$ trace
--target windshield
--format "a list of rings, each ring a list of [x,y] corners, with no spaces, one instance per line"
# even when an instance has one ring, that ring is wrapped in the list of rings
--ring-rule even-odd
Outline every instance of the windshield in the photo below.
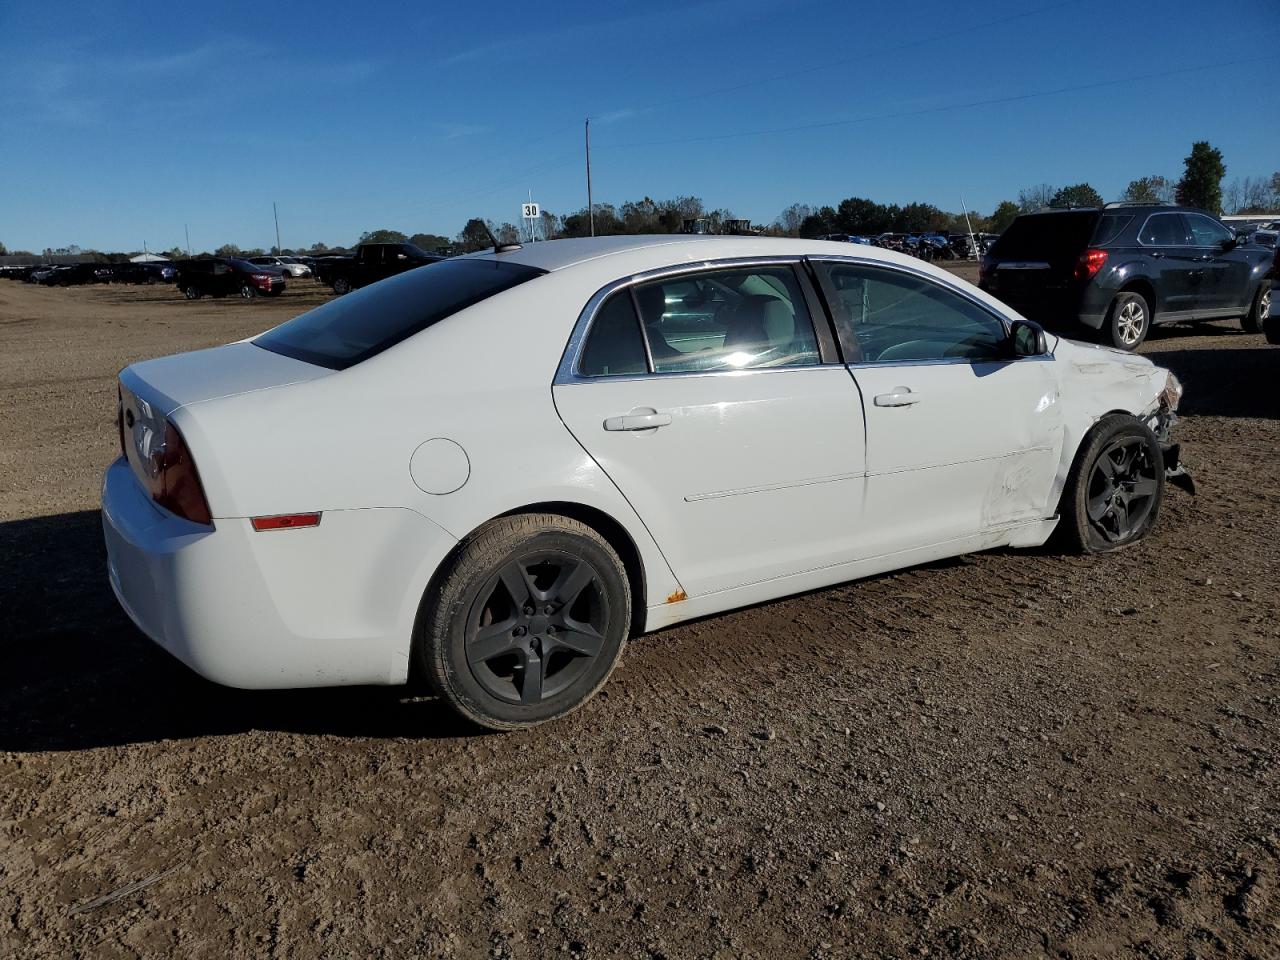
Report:
[[[465,258],[443,261],[418,268],[342,296],[297,317],[259,336],[252,342],[274,352],[333,369],[344,369],[359,363],[455,313],[545,273],[541,269],[495,260]]]

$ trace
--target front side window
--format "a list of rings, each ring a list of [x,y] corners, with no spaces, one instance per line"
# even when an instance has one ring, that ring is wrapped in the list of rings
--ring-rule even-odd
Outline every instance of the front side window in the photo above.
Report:
[[[724,269],[651,281],[635,286],[634,292],[655,373],[732,370],[817,364],[821,362],[813,325],[796,272],[790,265]]]
[[[1176,246],[1188,244],[1187,232],[1181,213],[1154,214],[1149,217],[1140,232],[1139,239],[1142,244],[1150,246]]]
[[[1219,223],[1199,214],[1187,214],[1186,219],[1192,235],[1193,243],[1198,246],[1220,246],[1226,241],[1233,239],[1232,232]]]
[[[977,305],[933,281],[900,272],[856,264],[828,264],[829,277],[865,362],[890,362],[934,360],[982,361],[999,359],[1005,355],[1006,332],[1003,322]]]
[[[333,369],[347,369],[458,312],[546,273],[537,268],[505,261],[463,258],[447,260],[410,270],[328,302],[262,334],[252,342],[271,351]]]

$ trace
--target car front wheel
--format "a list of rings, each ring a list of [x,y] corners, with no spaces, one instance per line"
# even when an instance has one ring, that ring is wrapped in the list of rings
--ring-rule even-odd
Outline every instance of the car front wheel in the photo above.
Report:
[[[1146,300],[1139,294],[1132,292],[1121,292],[1112,302],[1103,331],[1114,347],[1127,351],[1135,350],[1145,339],[1150,327],[1150,310]]]
[[[332,287],[335,294],[340,295],[344,295],[351,290],[351,284],[346,278],[338,278],[333,281]]]
[[[1058,533],[1064,546],[1076,552],[1102,553],[1133,544],[1146,536],[1157,519],[1164,492],[1164,462],[1161,447],[1153,432],[1142,422],[1128,414],[1111,414],[1101,419],[1086,437],[1078,453],[1062,495]]]
[[[414,647],[417,664],[437,694],[457,712],[482,727],[504,731],[532,726],[567,714],[589,700],[605,682],[619,660],[629,632],[631,596],[625,570],[616,552],[595,530],[575,520],[550,514],[529,514],[496,519],[461,544],[449,568],[425,598]]]
[[[256,290],[251,284],[246,283],[241,285],[240,290],[240,295],[242,299],[249,300],[254,299],[257,294]]]
[[[201,298],[202,292],[199,288],[193,285],[188,285],[183,291],[185,298],[189,300],[197,300]]]
[[[1249,313],[1244,316],[1241,321],[1242,328],[1249,333],[1263,333],[1264,326],[1270,311],[1272,280],[1263,280],[1255,295]]]

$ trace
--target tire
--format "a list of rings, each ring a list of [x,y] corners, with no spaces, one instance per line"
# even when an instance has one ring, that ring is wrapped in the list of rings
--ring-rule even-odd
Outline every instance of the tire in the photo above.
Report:
[[[1151,326],[1151,315],[1149,306],[1144,298],[1136,292],[1129,291],[1118,294],[1109,308],[1105,322],[1101,331],[1104,341],[1120,350],[1131,351],[1136,350],[1146,338]]]
[[[202,295],[202,291],[197,287],[193,285],[188,285],[183,291],[185,298],[192,301],[200,299]]]
[[[339,296],[347,294],[352,288],[349,280],[345,278],[339,277],[334,280],[332,284],[333,292]]]
[[[240,297],[245,300],[253,300],[257,295],[257,291],[253,286],[247,283],[245,283],[240,286],[239,291]]]
[[[601,688],[619,661],[629,632],[631,593],[624,567],[616,552],[595,530],[576,520],[549,514],[527,514],[496,519],[460,544],[448,568],[424,597],[414,640],[415,663],[437,694],[455,711],[477,725],[498,731],[526,728],[560,717],[583,705]]]
[[[1144,538],[1157,520],[1165,488],[1163,452],[1155,435],[1144,423],[1127,414],[1110,414],[1100,420],[1086,436],[1076,456],[1059,505],[1060,522],[1055,534],[1063,547],[1072,552],[1091,554],[1113,551],[1133,544]]]
[[[1241,320],[1241,326],[1247,333],[1263,333],[1264,325],[1269,313],[1272,281],[1265,278],[1261,283],[1253,299],[1250,310]]]

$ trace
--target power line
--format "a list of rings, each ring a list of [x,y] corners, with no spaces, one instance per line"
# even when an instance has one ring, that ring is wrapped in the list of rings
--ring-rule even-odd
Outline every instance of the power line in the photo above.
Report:
[[[839,67],[862,63],[940,41],[952,39],[980,30],[1033,16],[1068,6],[1078,5],[1079,0],[1059,0],[1061,1],[1007,16],[977,23],[951,31],[922,38],[850,57],[763,77],[758,77],[739,83],[684,95],[633,109],[638,113],[693,101],[720,94],[735,92],[753,87],[807,75]]]
[[[597,150],[630,149],[639,147],[673,145],[726,140],[830,128],[918,116],[976,107],[1003,104],[1100,88],[1250,63],[1263,59],[1264,55],[1258,55],[1215,63],[1175,69],[1032,92],[898,112],[843,119],[702,136],[643,141],[597,146]]]

